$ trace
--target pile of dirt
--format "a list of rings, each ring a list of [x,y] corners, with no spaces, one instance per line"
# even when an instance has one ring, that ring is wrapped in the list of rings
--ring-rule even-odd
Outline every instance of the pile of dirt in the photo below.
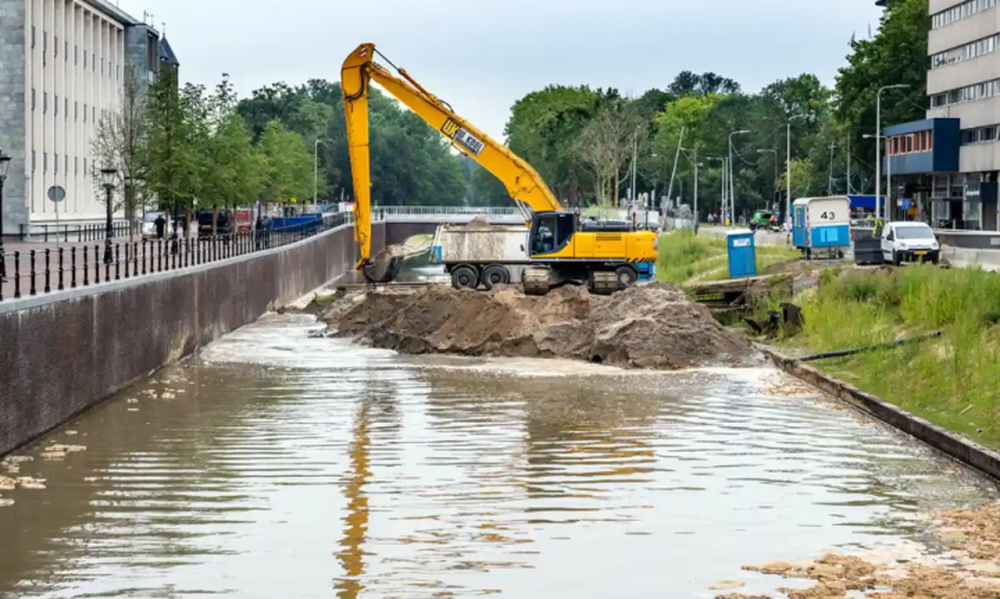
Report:
[[[525,296],[519,288],[507,287],[488,292],[456,291],[447,286],[434,286],[407,293],[394,290],[344,297],[322,316],[332,331],[372,345],[411,354],[445,353],[480,356],[568,358],[625,367],[672,370],[692,367],[759,365],[763,359],[744,339],[721,328],[708,311],[668,283],[637,286],[610,296],[597,296],[580,287],[561,287],[542,297]]]
[[[808,589],[778,588],[778,592],[791,599],[838,599],[850,596],[860,596],[883,599],[1000,599],[1000,508],[1000,504],[990,504],[976,509],[960,509],[942,514],[937,520],[934,535],[949,543],[954,553],[943,558],[929,559],[929,563],[875,564],[856,556],[828,554],[816,561],[795,563],[777,562],[756,566],[745,566],[745,570],[795,579],[811,579],[817,583]],[[717,595],[717,599],[770,599],[769,595],[731,594]]]

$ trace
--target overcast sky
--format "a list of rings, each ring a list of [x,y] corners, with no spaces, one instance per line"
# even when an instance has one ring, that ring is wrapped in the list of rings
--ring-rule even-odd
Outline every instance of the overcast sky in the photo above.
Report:
[[[747,91],[755,91],[777,79],[812,71],[830,85],[847,54],[852,33],[861,38],[876,28],[880,12],[872,0],[276,0],[117,0],[120,7],[141,20],[144,10],[153,13],[157,29],[163,27],[181,63],[182,79],[213,86],[223,72],[229,73],[241,96],[275,80],[296,84],[315,77],[338,81],[341,62],[361,42],[372,42],[397,65],[405,69],[432,92],[451,103],[458,113],[491,135],[500,138],[512,103],[526,93],[553,83],[619,88],[623,93],[638,95],[652,87],[666,87],[680,70],[711,71],[738,80]]]

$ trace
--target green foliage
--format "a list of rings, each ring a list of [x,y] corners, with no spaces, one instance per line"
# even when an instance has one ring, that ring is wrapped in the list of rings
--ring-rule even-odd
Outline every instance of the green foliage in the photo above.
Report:
[[[260,193],[263,200],[271,202],[286,202],[293,197],[300,200],[311,196],[311,190],[313,183],[313,162],[312,157],[301,136],[291,130],[281,121],[273,121],[266,126],[258,144],[258,151],[264,167],[264,174]]]
[[[384,205],[461,205],[474,195],[470,191],[470,180],[463,169],[461,156],[451,151],[438,133],[415,115],[373,88],[369,96],[372,190],[373,203]],[[281,82],[254,91],[251,96],[239,102],[237,109],[246,120],[255,139],[261,139],[272,122],[280,122],[290,131],[301,137],[312,159],[313,144],[319,139],[318,155],[320,168],[319,199],[349,198],[353,196],[353,182],[347,146],[343,102],[339,83],[315,79],[294,87]],[[304,197],[312,196],[311,183]]]
[[[876,128],[876,104],[878,89],[884,85],[907,84],[909,88],[882,92],[882,124],[901,123],[924,118],[927,104],[926,90],[927,40],[930,27],[928,0],[896,0],[889,3],[882,17],[878,34],[871,39],[853,41],[847,65],[840,69],[836,85],[836,117],[840,123],[849,124],[854,140],[854,146],[865,163],[874,165],[875,150],[873,142],[862,139],[864,133],[873,133]]]

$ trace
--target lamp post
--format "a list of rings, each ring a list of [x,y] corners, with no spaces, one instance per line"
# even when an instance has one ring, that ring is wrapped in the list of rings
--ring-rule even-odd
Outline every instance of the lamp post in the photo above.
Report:
[[[786,142],[787,146],[786,151],[786,207],[785,214],[786,230],[791,231],[791,204],[792,202],[791,195],[791,125],[792,121],[807,118],[807,115],[791,115],[786,124],[787,131]]]
[[[886,211],[889,211],[891,196],[891,166],[892,164],[891,159],[887,162],[887,172],[886,207]],[[885,135],[877,135],[865,134],[861,137],[865,139],[875,139],[878,146],[881,146],[887,138]],[[880,197],[877,190],[876,201],[876,219],[880,219],[880,213],[878,209]]]
[[[3,224],[3,189],[11,159],[11,156],[4,153],[0,147],[0,282],[5,281],[7,277],[5,261],[3,237],[4,233]]]
[[[109,165],[101,170],[103,184],[106,194],[105,198],[106,204],[106,234],[104,256],[103,260],[105,264],[109,264],[113,263],[112,240],[113,233],[112,216],[112,195],[118,170]]]
[[[722,170],[720,178],[721,182],[720,198],[724,198],[725,192],[725,182],[724,171],[726,159],[722,157],[717,157],[707,156],[703,157],[706,162],[711,161],[718,161]]]
[[[733,222],[735,223],[735,170],[733,160],[733,137],[737,135],[749,134],[751,132],[747,130],[738,130],[730,133],[729,138],[729,173],[730,193],[729,202],[731,210]]]
[[[320,144],[325,142],[325,140],[317,138],[314,143],[314,185],[313,204],[318,206],[318,149]]]
[[[773,181],[772,186],[777,193],[777,188],[778,166],[777,162],[778,158],[778,151],[774,149],[757,149],[758,154],[770,153],[774,155],[774,177]]]
[[[699,173],[699,167],[702,166],[698,161],[697,148],[684,148],[685,153],[691,161],[694,167],[694,189],[693,204],[692,208],[694,221],[694,229],[695,235],[697,235],[699,222],[698,215]],[[691,155],[687,155],[689,151]]]
[[[881,95],[883,91],[891,89],[897,89],[910,88],[909,84],[895,84],[881,87],[877,92],[876,119],[876,127],[875,138],[879,140],[876,149],[876,215],[876,219],[881,218],[881,141],[882,137],[881,120]]]

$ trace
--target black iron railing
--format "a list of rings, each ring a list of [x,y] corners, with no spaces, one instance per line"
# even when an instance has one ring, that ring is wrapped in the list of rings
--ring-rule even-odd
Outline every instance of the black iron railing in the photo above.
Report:
[[[280,229],[261,229],[192,237],[170,237],[159,239],[117,239],[112,246],[111,259],[107,260],[102,236],[99,243],[79,242],[56,247],[48,246],[8,251],[0,255],[7,278],[0,283],[0,300],[14,299],[171,271],[227,259],[283,246],[300,241],[334,227],[352,222],[350,213],[327,214],[321,219]]]

